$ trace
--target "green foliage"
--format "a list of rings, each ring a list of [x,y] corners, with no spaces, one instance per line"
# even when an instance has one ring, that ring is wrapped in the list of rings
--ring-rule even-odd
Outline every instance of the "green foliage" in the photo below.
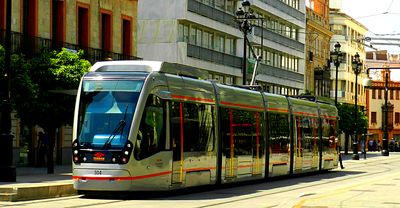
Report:
[[[355,119],[355,106],[353,105],[345,104],[341,103],[337,105],[338,110],[340,119],[339,124],[339,130],[349,135],[354,133],[355,127],[354,129]],[[362,110],[358,107],[357,116],[357,127],[358,133],[362,133],[366,129],[367,129],[368,122],[368,118],[367,117]]]
[[[87,60],[82,59],[83,51],[74,53],[65,49],[61,51],[42,52],[40,55],[29,60],[23,54],[12,54],[11,59],[12,74],[11,83],[11,100],[13,107],[17,112],[18,116],[24,124],[33,125],[39,125],[47,129],[53,129],[65,124],[71,124],[72,122],[75,99],[74,95],[65,94],[64,92],[76,90],[79,86],[80,78],[89,70],[90,64]],[[4,62],[4,56],[0,47],[0,64]]]
[[[12,54],[11,57],[11,66],[13,74],[12,78],[11,91],[11,100],[13,107],[13,109],[17,111],[18,116],[23,120],[29,121],[27,122],[32,124],[30,116],[34,113],[34,108],[31,107],[36,105],[38,92],[39,88],[38,83],[35,82],[30,75],[30,71],[33,66],[29,63],[28,63],[24,55],[20,54]]]
[[[54,78],[54,81],[56,81],[58,87],[62,87],[64,89],[77,89],[80,80],[83,74],[89,70],[90,64],[87,60],[82,60],[81,58],[83,55],[83,51],[79,51],[76,53],[71,52],[63,48],[61,52],[58,53],[53,51],[49,60],[50,67],[49,69]]]

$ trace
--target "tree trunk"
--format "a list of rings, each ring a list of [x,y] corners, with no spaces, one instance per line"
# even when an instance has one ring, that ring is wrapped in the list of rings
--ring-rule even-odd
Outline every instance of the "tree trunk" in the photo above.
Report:
[[[49,139],[49,145],[47,149],[47,173],[50,174],[54,174],[54,150],[55,144],[56,132],[55,128],[51,128],[48,133]]]

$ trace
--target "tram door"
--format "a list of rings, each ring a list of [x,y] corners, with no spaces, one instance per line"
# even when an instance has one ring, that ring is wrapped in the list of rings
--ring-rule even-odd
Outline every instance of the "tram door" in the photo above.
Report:
[[[183,177],[184,169],[183,164],[184,160],[183,147],[184,132],[183,119],[183,103],[172,103],[171,108],[171,135],[173,155],[172,168],[172,184],[182,183],[183,181]]]
[[[229,119],[228,120],[223,122],[224,128],[223,126],[224,136],[224,146],[226,159],[225,166],[225,177],[228,178],[234,178],[237,176],[238,164],[238,158],[236,153],[235,155],[235,125],[233,120],[234,118],[233,114],[234,114],[232,109],[224,109],[222,114],[226,114],[221,118],[225,119]]]

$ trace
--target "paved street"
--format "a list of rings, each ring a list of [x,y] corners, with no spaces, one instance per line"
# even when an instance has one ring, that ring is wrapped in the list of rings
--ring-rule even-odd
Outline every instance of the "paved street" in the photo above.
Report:
[[[364,160],[362,154],[359,161],[354,161],[350,159],[351,155],[347,155],[344,161],[345,169],[341,170],[339,169],[331,171],[327,173],[264,183],[251,184],[207,191],[203,191],[187,194],[178,194],[166,196],[148,196],[150,197],[139,196],[112,198],[92,198],[77,196],[50,199],[19,202],[0,202],[0,207],[142,207],[159,207],[168,208],[193,207],[197,208],[206,207],[280,207],[284,208],[289,207],[361,207],[365,208],[388,207],[400,207],[400,200],[397,196],[400,190],[400,153],[393,153],[388,157],[383,157],[378,153],[369,153],[367,160]]]

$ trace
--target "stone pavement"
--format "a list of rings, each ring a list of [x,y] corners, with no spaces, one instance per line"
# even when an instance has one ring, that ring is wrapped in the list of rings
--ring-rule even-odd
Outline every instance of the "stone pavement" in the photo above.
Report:
[[[76,195],[78,193],[73,188],[72,173],[71,166],[55,166],[55,174],[47,174],[47,168],[23,167],[17,167],[17,182],[0,182],[0,201],[22,201],[39,199],[52,198],[56,197]],[[342,156],[344,167],[346,167],[346,163],[353,163],[357,161],[352,159],[352,153],[350,150],[348,155],[342,154]],[[380,152],[367,152],[367,159],[381,156]],[[359,153],[360,160],[364,160],[364,155]]]
[[[71,166],[55,166],[54,174],[47,174],[47,168],[25,167],[17,167],[17,173],[16,182],[0,182],[0,201],[20,201],[40,199],[74,195],[77,193],[73,188]]]

